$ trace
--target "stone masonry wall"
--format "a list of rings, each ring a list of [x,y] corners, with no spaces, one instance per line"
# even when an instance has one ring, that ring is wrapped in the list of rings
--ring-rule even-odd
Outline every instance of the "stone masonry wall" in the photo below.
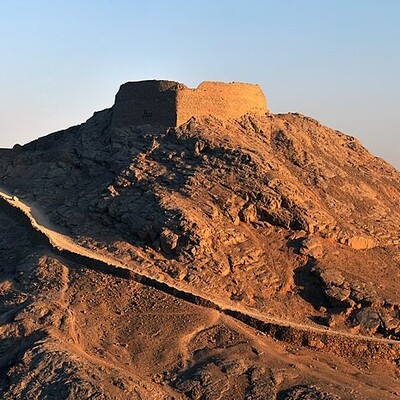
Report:
[[[195,89],[184,88],[177,91],[177,126],[183,123],[193,116],[203,116],[212,115],[222,119],[238,118],[247,113],[264,113],[268,111],[265,96],[259,86],[245,83],[233,83],[211,82],[206,81],[202,83]]]
[[[117,94],[113,110],[113,125],[119,127],[132,125],[159,124],[163,126],[177,126],[185,122],[193,116],[202,116],[213,115],[222,119],[237,118],[247,113],[263,113],[268,112],[265,96],[259,86],[243,83],[202,82],[196,89],[191,89],[183,84],[172,81],[153,81],[130,82],[123,84]]]
[[[176,114],[176,92],[174,89],[179,83],[171,81],[152,81],[128,82],[122,85],[117,93],[113,110],[113,126],[120,127],[132,125],[159,124],[165,126],[176,126],[177,117]]]

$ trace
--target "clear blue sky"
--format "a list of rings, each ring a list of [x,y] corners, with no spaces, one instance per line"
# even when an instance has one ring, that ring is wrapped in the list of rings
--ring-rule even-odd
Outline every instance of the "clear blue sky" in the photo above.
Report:
[[[400,1],[396,0],[177,0],[122,0],[118,1],[92,0],[0,0],[0,147],[9,147],[84,121],[95,111],[110,106],[121,83],[131,80],[162,78],[177,80],[193,86],[204,80],[259,82],[266,94],[272,112],[297,111],[315,118],[328,125],[357,137],[373,152],[400,168]]]

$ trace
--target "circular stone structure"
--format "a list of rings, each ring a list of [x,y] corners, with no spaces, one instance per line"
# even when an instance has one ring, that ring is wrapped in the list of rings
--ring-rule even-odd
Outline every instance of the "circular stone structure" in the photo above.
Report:
[[[113,125],[118,127],[131,125],[158,124],[165,126],[178,126],[195,116],[203,116],[212,115],[221,119],[238,118],[247,113],[268,113],[266,98],[259,85],[235,82],[230,83],[206,81],[201,83],[197,88],[192,89],[181,83],[164,80],[145,80],[147,81],[128,82],[122,85],[117,93],[113,110]]]

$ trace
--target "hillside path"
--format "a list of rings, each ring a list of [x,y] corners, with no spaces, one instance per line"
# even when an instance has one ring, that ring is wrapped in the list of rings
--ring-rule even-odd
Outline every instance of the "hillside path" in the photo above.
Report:
[[[351,340],[358,342],[361,346],[367,343],[389,345],[389,349],[395,349],[395,353],[400,355],[400,342],[395,340],[358,335],[329,329],[324,327],[319,327],[266,317],[256,310],[240,305],[231,301],[212,297],[208,294],[203,293],[188,285],[182,284],[178,285],[171,277],[160,273],[156,276],[150,276],[113,257],[98,253],[94,250],[86,248],[79,244],[70,237],[56,230],[55,226],[51,224],[47,216],[35,206],[30,205],[18,198],[9,194],[5,189],[0,189],[0,200],[4,201],[10,206],[19,211],[21,218],[28,218],[32,228],[46,238],[53,250],[63,256],[75,256],[85,265],[86,260],[94,269],[105,270],[109,273],[115,272],[115,275],[131,278],[138,282],[152,287],[190,302],[204,307],[211,308],[242,322],[262,332],[279,340],[288,341],[290,336],[300,336],[298,345],[304,345],[304,338],[308,335],[316,336],[323,339],[329,343],[335,338],[341,341],[349,342]]]

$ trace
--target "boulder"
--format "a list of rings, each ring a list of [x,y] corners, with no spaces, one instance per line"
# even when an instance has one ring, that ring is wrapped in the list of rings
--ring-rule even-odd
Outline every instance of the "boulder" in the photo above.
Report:
[[[342,302],[348,300],[351,293],[349,289],[340,287],[331,287],[327,289],[326,288],[325,294],[329,297],[340,302]]]
[[[257,216],[257,209],[255,205],[254,204],[250,204],[248,205],[247,205],[240,211],[239,216],[241,221],[246,222],[252,222],[257,221],[258,217]]]
[[[376,247],[376,241],[373,239],[368,237],[360,236],[354,236],[346,240],[346,244],[350,247],[357,250],[362,250],[371,249],[375,247]]]
[[[313,236],[309,236],[303,240],[301,244],[300,253],[306,255],[310,256],[316,259],[321,258],[323,255],[323,247],[321,241],[318,237]]]
[[[381,320],[378,312],[370,307],[366,307],[358,311],[355,317],[357,322],[360,326],[362,332],[372,334],[376,333],[381,324]]]
[[[174,250],[177,246],[179,240],[179,236],[167,228],[164,228],[161,233],[160,236],[160,245],[163,251],[167,252],[168,253]]]

